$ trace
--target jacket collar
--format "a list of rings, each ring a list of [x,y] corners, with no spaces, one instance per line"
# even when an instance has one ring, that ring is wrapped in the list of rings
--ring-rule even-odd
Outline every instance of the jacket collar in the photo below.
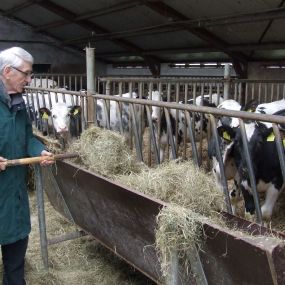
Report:
[[[21,93],[10,94],[10,95],[8,94],[6,89],[1,79],[0,82],[0,101],[4,102],[10,109],[17,110],[23,109],[24,105],[25,107],[24,100]]]
[[[11,99],[7,92],[6,87],[5,88],[4,84],[2,80],[0,80],[0,101],[4,102],[6,104],[10,107],[11,105]]]

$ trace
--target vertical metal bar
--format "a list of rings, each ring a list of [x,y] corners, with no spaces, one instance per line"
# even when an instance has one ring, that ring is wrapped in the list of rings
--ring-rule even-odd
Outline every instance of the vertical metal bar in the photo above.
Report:
[[[276,124],[273,124],[273,128],[274,134],[276,139],[275,140],[276,145],[279,159],[280,163],[281,171],[283,178],[283,183],[285,183],[285,161],[284,148],[280,133],[280,132]]]
[[[193,246],[193,248],[189,249],[187,255],[190,261],[191,269],[191,270],[194,274],[194,278],[196,282],[196,285],[207,285],[208,283],[203,267],[198,251],[196,246]]]
[[[86,63],[87,83],[87,118],[87,123],[88,127],[89,125],[94,123],[94,104],[93,100],[94,99],[89,96],[93,93],[95,93],[95,50],[94,48],[86,47]]]
[[[175,159],[177,158],[177,152],[176,147],[173,136],[173,132],[171,124],[169,112],[167,108],[164,108],[165,116],[166,116],[167,128],[168,134],[168,138],[170,142],[172,154],[172,158]]]
[[[198,166],[202,165],[201,164],[201,162],[200,162],[197,149],[193,132],[191,121],[190,115],[188,111],[185,111],[186,121],[186,133],[184,134],[187,134],[187,125],[188,127],[189,136],[192,148],[192,155],[194,159],[194,163]],[[186,135],[185,136],[186,138]]]
[[[132,118],[134,133],[135,141],[135,145],[138,156],[138,159],[141,161],[143,161],[142,146],[141,140],[139,135],[138,133],[138,129],[137,124],[136,115],[134,111],[133,103],[130,103],[130,107]]]
[[[211,126],[212,128],[212,132],[214,139],[216,152],[220,170],[221,177],[221,181],[225,200],[227,209],[227,212],[231,214],[233,213],[230,201],[229,193],[228,189],[227,180],[225,175],[225,171],[224,167],[223,160],[221,153],[218,139],[217,128],[215,119],[213,115],[210,115]]]
[[[229,99],[229,95],[230,83],[230,64],[225,64],[224,69],[224,80],[225,78],[226,82],[224,82],[224,99]]]
[[[178,255],[177,250],[171,250],[170,257],[170,266],[168,274],[166,280],[166,285],[179,285],[179,268]]]
[[[247,137],[244,123],[242,119],[239,119],[239,123],[242,136],[243,149],[245,153],[246,163],[247,164],[249,177],[254,201],[256,213],[256,222],[262,225],[263,224],[262,219],[261,208],[260,210],[259,196],[257,190],[255,177],[252,164],[250,153],[249,151]]]
[[[110,131],[110,121],[109,117],[110,113],[110,109],[106,101],[108,100],[103,99],[102,102],[103,103],[103,107],[104,111],[102,112],[105,112],[105,120],[106,120],[105,122],[108,130],[109,129]],[[109,101],[108,102],[109,104]]]
[[[38,164],[34,166],[35,170],[36,188],[37,199],[38,215],[40,238],[41,252],[43,264],[45,269],[48,269],[48,247],[46,229],[46,225],[44,207],[44,195],[43,190],[42,175],[41,168]]]
[[[147,104],[145,107],[146,109],[148,121],[149,125],[150,135],[151,144],[149,144],[153,146],[154,153],[156,164],[160,164],[160,159],[159,152],[157,144],[157,139],[155,135],[154,127],[153,125],[151,116],[150,112],[150,108]]]

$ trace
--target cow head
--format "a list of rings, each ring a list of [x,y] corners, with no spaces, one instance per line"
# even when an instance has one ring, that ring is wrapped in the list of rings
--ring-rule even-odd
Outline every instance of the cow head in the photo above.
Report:
[[[57,103],[53,105],[53,106],[50,111],[48,108],[40,108],[39,111],[41,115],[42,119],[51,119],[49,123],[49,125],[53,125],[54,128],[56,133],[60,135],[63,135],[69,132],[70,127],[70,123],[73,119],[81,116],[81,107],[79,106],[67,106],[67,104],[63,103]]]

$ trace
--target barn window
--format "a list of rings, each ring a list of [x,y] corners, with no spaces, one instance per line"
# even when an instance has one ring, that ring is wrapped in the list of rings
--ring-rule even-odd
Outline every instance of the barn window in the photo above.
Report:
[[[224,68],[225,64],[228,64],[233,65],[230,63],[210,62],[206,62],[200,63],[201,62],[197,63],[175,63],[169,64],[170,69],[171,68],[178,69],[189,69],[206,68]]]

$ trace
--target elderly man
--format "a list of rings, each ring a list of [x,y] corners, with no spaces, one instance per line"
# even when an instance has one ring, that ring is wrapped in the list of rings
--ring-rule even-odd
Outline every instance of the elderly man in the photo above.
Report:
[[[8,159],[16,159],[28,156],[51,156],[52,154],[45,150],[45,146],[33,136],[31,124],[27,115],[24,101],[22,97],[24,86],[30,83],[33,75],[32,71],[33,57],[26,51],[19,47],[13,47],[0,52],[0,182],[0,240],[4,270],[3,279],[3,285],[22,285],[26,284],[24,278],[24,263],[26,251],[28,243],[28,237],[31,230],[29,206],[26,184],[26,176],[27,170],[25,166],[17,166],[6,168],[4,162]],[[45,160],[40,165],[48,165],[53,162]]]

